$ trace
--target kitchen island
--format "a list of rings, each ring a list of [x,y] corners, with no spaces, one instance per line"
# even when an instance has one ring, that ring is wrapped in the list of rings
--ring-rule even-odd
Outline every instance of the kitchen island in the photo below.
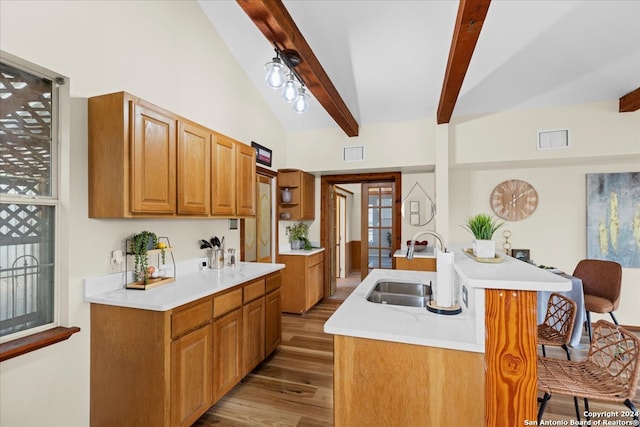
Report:
[[[541,290],[565,290],[571,287],[570,281],[526,263],[504,256],[502,263],[486,264],[477,262],[457,248],[454,265],[457,294],[463,312],[452,316],[433,314],[422,308],[371,303],[365,299],[379,280],[390,278],[407,281],[435,282],[436,273],[395,270],[373,270],[325,324],[325,332],[334,334],[334,417],[336,426],[366,425],[365,420],[381,425],[420,420],[428,425],[478,425],[483,418],[488,426],[523,425],[525,419],[535,420],[536,394],[536,291]],[[391,407],[386,400],[390,395],[395,397]],[[397,412],[393,405],[400,405]]]

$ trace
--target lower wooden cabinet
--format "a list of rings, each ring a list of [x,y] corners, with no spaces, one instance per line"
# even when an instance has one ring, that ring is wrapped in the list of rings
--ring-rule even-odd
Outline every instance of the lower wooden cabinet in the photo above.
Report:
[[[394,269],[402,270],[425,271],[436,271],[436,257],[430,258],[415,257],[410,260],[405,257],[394,257],[395,265]]]
[[[176,340],[171,343],[171,380],[172,426],[191,426],[213,403],[213,380],[212,369],[213,335],[211,325],[208,324]]]
[[[238,308],[213,321],[213,333],[215,346],[213,352],[213,369],[215,373],[214,380],[214,402],[218,400],[238,383],[242,378],[242,308]]]
[[[324,293],[324,251],[307,256],[305,255],[278,255],[278,262],[287,265],[282,274],[281,297],[282,311],[292,313],[302,313],[307,311],[323,297]]]
[[[279,308],[280,271],[235,287],[221,294],[216,294],[164,312],[96,304],[91,304],[91,325],[90,426],[136,425],[145,426],[190,426],[195,421],[278,346],[280,341],[281,319]]]

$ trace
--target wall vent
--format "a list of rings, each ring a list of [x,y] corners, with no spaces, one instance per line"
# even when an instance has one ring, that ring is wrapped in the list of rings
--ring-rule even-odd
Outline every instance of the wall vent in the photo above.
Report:
[[[365,157],[364,146],[350,146],[348,147],[343,147],[343,161],[346,162],[364,161]]]
[[[563,129],[559,130],[538,131],[538,150],[558,149],[565,148],[569,147],[569,129]]]

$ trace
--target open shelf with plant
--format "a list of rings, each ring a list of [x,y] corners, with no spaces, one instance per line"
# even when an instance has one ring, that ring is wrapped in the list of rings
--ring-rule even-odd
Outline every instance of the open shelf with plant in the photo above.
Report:
[[[127,266],[129,266],[129,258],[133,257],[133,268],[131,274],[132,281],[130,283],[128,274],[126,288],[144,290],[156,287],[171,282],[175,280],[175,261],[170,243],[168,237],[158,237],[155,233],[147,231],[133,234],[130,238],[126,239],[126,243]],[[167,253],[171,258],[172,268],[170,272],[166,269],[167,259]],[[156,261],[154,265],[149,265],[149,256],[156,256]]]

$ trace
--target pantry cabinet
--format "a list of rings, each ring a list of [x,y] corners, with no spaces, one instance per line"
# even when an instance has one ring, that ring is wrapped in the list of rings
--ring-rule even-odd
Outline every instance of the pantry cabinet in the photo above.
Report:
[[[255,179],[256,175],[255,150],[249,146],[161,108],[125,92],[120,92],[90,98],[88,102],[89,154],[89,218],[111,218],[196,216],[249,217],[255,215]]]
[[[277,347],[280,339],[274,332],[280,333],[280,312],[267,311],[265,291],[270,298],[279,290],[281,273],[277,272],[166,311],[156,311],[91,303],[90,400],[90,426],[138,425],[161,426],[190,426],[207,410]]]
[[[292,313],[302,313],[307,311],[321,299],[323,298],[324,274],[324,250],[310,255],[278,255],[278,262],[287,265],[282,274],[281,297],[282,311]]]
[[[279,214],[278,218],[282,220],[313,220],[315,217],[315,178],[313,175],[303,171],[294,169],[280,169],[278,172],[277,182],[279,194],[279,201],[278,206]],[[286,190],[290,195],[290,199],[282,196]]]

